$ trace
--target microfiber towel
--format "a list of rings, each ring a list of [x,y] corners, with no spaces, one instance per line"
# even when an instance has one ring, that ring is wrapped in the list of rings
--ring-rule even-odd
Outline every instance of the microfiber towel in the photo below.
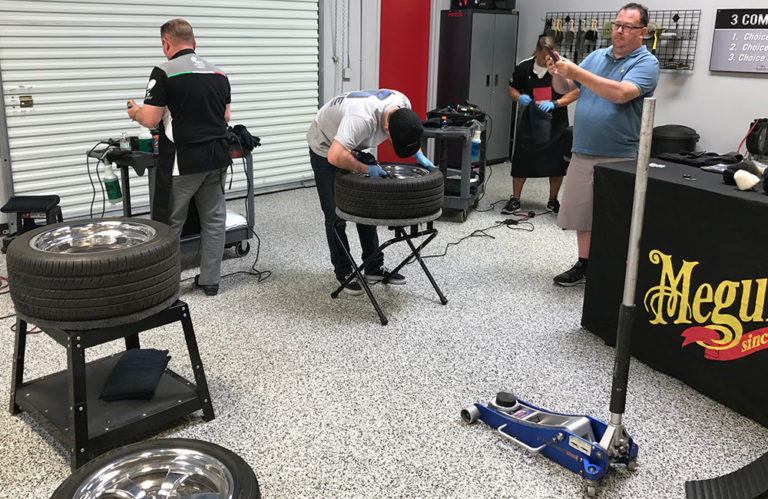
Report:
[[[101,394],[100,398],[107,401],[138,399],[147,400],[152,398],[163,373],[170,359],[168,350],[146,349],[130,349],[124,353],[114,366],[107,379]]]

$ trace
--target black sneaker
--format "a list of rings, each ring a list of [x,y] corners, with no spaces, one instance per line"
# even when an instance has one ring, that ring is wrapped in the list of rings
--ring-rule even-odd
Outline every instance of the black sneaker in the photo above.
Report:
[[[387,267],[381,267],[379,270],[372,272],[365,271],[365,275],[366,281],[370,284],[375,284],[386,279],[386,284],[398,285],[402,285],[406,283],[406,278],[402,275],[398,273],[392,273],[385,268]]]
[[[555,198],[549,200],[547,204],[547,209],[551,211],[556,214],[559,213],[560,205],[559,201]]]
[[[567,287],[573,286],[584,283],[586,279],[586,276],[583,264],[578,260],[573,267],[565,272],[555,276],[553,280],[555,284]]]
[[[219,284],[203,285],[199,284],[199,279],[200,275],[195,275],[194,282],[196,286],[203,289],[205,295],[210,296],[215,296],[218,292],[219,288]]]
[[[361,285],[358,281],[357,278],[353,278],[351,281],[346,284],[342,290],[345,293],[351,296],[358,296],[364,293],[363,289]],[[339,279],[339,282],[345,282],[346,278],[342,279]]]
[[[521,208],[521,203],[519,198],[512,196],[510,199],[500,212],[503,214],[512,214]]]

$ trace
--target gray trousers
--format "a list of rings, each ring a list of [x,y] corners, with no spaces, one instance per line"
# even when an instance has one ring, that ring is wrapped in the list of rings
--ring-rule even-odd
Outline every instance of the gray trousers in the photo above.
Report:
[[[201,229],[201,248],[199,285],[219,284],[221,261],[225,245],[226,227],[226,202],[221,183],[222,171],[218,169],[204,172],[174,176],[172,180],[170,225],[179,237],[187,216],[190,201],[194,198],[199,213]]]

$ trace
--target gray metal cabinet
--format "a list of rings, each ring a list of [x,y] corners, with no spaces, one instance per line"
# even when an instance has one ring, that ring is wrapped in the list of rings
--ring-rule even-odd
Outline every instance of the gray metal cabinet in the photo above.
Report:
[[[486,148],[488,162],[508,161],[512,103],[508,96],[508,83],[514,70],[516,57],[518,24],[518,12],[513,12],[464,9],[441,12],[440,45],[438,67],[437,106],[441,107],[469,102],[478,106],[490,116],[490,135]]]

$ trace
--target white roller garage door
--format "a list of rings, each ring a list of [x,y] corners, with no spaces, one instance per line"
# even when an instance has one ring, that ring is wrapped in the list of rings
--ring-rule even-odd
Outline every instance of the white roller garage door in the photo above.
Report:
[[[232,124],[244,124],[264,144],[254,153],[255,189],[260,192],[295,186],[312,178],[304,134],[316,111],[318,99],[318,0],[161,0],[157,3],[108,0],[50,1],[33,0],[15,1],[0,0],[0,72],[6,122],[0,121],[0,145],[5,173],[5,191],[20,195],[59,194],[65,218],[85,217],[89,214],[93,193],[86,166],[85,153],[102,138],[119,138],[123,131],[136,136],[140,128],[125,115],[125,102],[129,97],[141,102],[151,68],[163,60],[158,27],[171,18],[184,18],[193,25],[197,41],[197,53],[228,72],[232,88]],[[132,176],[131,189],[134,211],[147,211],[149,203],[145,177]],[[246,186],[242,169],[236,164],[231,197],[243,194]],[[101,188],[97,185],[97,212],[101,214]],[[112,213],[122,210],[118,204]],[[90,173],[95,174],[93,160]]]

